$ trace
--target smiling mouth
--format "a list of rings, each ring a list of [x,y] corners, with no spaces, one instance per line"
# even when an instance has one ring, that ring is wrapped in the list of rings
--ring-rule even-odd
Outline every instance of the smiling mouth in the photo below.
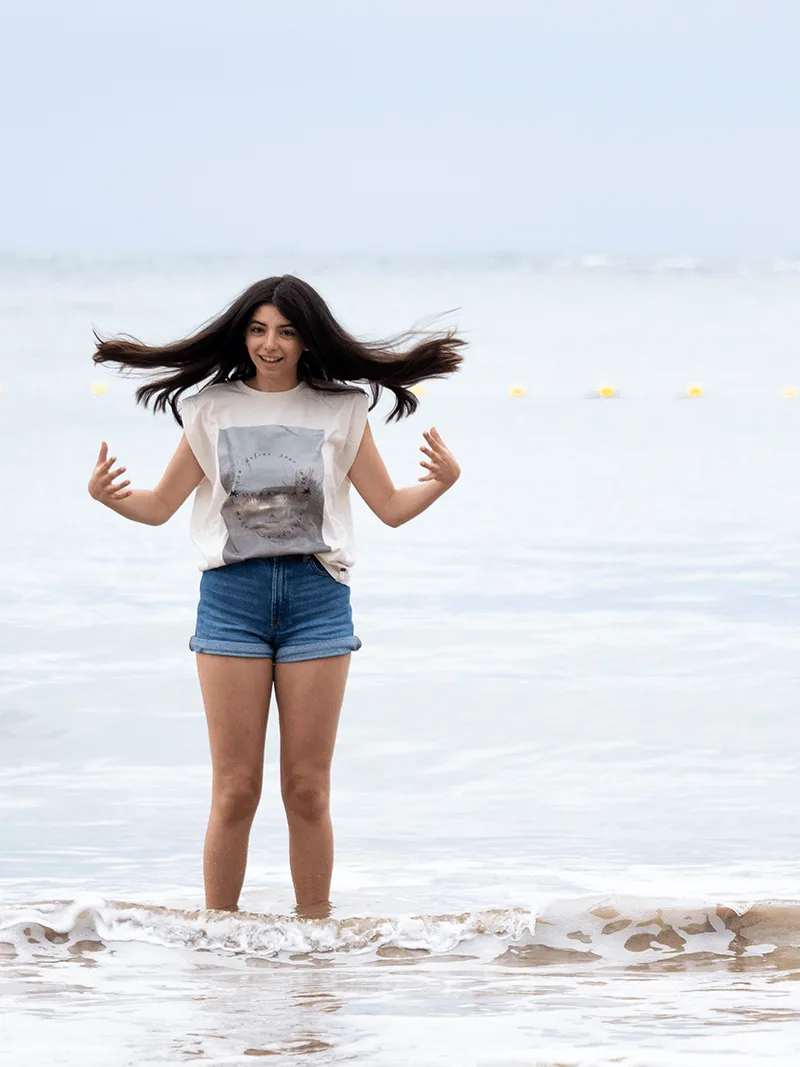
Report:
[[[283,357],[269,357],[259,356],[258,358],[263,362],[269,364],[274,364],[278,363],[282,361]]]

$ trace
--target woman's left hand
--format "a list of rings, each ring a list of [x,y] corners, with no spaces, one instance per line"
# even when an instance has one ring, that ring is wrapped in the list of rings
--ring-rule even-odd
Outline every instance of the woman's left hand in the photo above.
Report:
[[[426,468],[429,473],[419,478],[420,482],[434,481],[447,488],[453,485],[460,475],[461,470],[457,462],[434,427],[429,431],[422,432],[426,443],[419,449],[428,457],[429,462],[424,460],[420,461],[422,467]]]

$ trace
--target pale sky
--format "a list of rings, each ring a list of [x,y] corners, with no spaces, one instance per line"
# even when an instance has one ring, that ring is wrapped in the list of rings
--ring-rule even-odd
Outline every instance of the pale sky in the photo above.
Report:
[[[319,0],[149,0],[125,4],[95,0],[18,0],[0,16],[1,251],[34,252],[261,251],[265,250],[566,253],[751,255],[800,253],[800,5],[794,0],[506,0],[323,2]]]

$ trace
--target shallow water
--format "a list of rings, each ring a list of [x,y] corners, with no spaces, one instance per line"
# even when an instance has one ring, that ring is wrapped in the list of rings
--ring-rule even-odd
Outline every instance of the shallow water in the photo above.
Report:
[[[324,265],[304,272],[367,330],[384,334],[424,311],[456,306],[471,329],[473,366],[452,386],[433,384],[414,420],[375,432],[397,481],[413,481],[419,431],[435,422],[463,463],[462,482],[429,513],[399,531],[384,529],[357,503],[360,551],[352,592],[359,636],[333,773],[337,844],[331,923],[294,920],[273,730],[269,731],[264,799],[256,822],[241,917],[202,915],[200,856],[210,785],[205,727],[189,651],[198,578],[184,510],[165,528],[139,528],[97,508],[84,488],[101,437],[107,437],[139,486],[153,483],[178,439],[178,428],[132,408],[129,385],[110,379],[108,396],[90,396],[89,322],[152,336],[184,332],[255,274],[251,263],[210,261],[172,264],[26,264],[6,287],[0,425],[4,560],[0,663],[0,1063],[15,1064],[249,1063],[258,1054],[288,1063],[307,1053],[319,1063],[654,1065],[795,1062],[800,964],[797,687],[800,402],[779,398],[793,373],[797,276],[546,274],[484,266],[424,272],[388,265],[369,274]],[[631,384],[620,401],[586,401],[593,385],[622,373]],[[58,316],[38,319],[38,285],[48,282]],[[46,377],[29,372],[56,344],[59,357]],[[702,401],[679,399],[687,380],[707,386]],[[526,381],[528,397],[509,399],[508,385]]]

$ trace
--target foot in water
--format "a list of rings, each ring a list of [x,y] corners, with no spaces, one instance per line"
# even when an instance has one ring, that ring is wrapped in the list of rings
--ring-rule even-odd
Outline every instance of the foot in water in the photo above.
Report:
[[[295,915],[299,918],[306,919],[327,919],[331,917],[333,910],[333,905],[328,901],[323,901],[312,904],[303,905],[297,904],[293,910]]]

